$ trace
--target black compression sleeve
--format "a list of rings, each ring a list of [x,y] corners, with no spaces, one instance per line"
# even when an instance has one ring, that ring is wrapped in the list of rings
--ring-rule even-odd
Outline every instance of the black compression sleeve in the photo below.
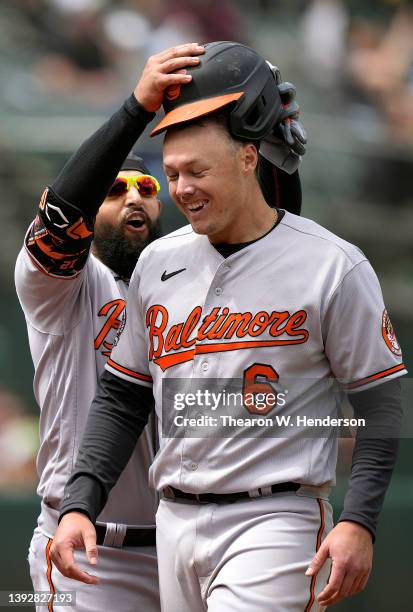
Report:
[[[148,421],[148,417],[153,406],[153,398],[152,389],[126,381],[105,371],[100,380],[98,390],[90,410],[74,470],[66,486],[64,498],[60,508],[60,517],[71,511],[82,511],[94,522],[106,503],[109,494],[129,460],[138,439]]]
[[[378,518],[381,510],[397,457],[402,416],[401,397],[401,385],[399,379],[395,379],[368,390],[349,395],[349,399],[354,409],[355,417],[366,419],[366,427],[358,427],[353,454],[351,473],[348,490],[345,499],[344,508],[339,520],[356,522],[367,528],[375,540]]]
[[[52,191],[65,201],[75,205],[90,219],[94,218],[98,210],[127,155],[147,125],[156,114],[147,111],[140,105],[133,94],[125,102],[120,109],[91,136],[84,142],[68,161],[51,186]]]

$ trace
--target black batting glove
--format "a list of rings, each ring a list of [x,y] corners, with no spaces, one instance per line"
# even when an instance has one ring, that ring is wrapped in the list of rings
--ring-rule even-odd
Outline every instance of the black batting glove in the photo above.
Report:
[[[297,169],[306,150],[307,136],[303,125],[299,118],[300,108],[296,100],[296,89],[294,85],[287,81],[282,81],[280,72],[278,68],[267,62],[274,73],[282,104],[282,112],[273,129],[262,141],[260,149],[260,154],[277,167],[291,175]]]

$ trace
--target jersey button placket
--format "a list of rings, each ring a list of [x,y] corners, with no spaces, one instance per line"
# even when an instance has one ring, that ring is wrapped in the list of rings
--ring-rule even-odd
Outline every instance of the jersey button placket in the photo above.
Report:
[[[214,308],[222,306],[216,303],[214,297],[220,297],[223,295],[224,291],[222,287],[223,273],[227,272],[230,268],[225,264],[221,266],[221,270],[217,271],[206,297],[203,309],[203,315],[209,313]],[[196,364],[196,359],[200,356],[199,352],[197,356],[197,345],[202,345],[205,341],[197,341],[195,348],[193,376],[196,376],[197,370],[202,375],[206,374],[210,369],[210,365],[208,361],[202,359],[201,363]],[[214,287],[215,283],[217,286]]]

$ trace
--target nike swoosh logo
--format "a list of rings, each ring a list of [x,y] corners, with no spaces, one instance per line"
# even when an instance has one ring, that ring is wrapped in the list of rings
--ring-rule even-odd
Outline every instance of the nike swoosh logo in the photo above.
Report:
[[[186,268],[183,268],[176,271],[172,272],[168,274],[165,269],[161,277],[161,281],[165,281],[174,276],[186,270]]]

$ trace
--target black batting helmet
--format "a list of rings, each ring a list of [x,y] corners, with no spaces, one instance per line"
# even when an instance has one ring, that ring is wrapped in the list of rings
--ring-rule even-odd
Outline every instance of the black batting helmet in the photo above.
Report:
[[[166,90],[163,103],[165,116],[150,134],[153,136],[172,126],[193,120],[218,110],[231,104],[228,117],[229,132],[236,138],[249,141],[259,141],[271,130],[282,112],[282,105],[273,70],[261,55],[252,49],[240,43],[227,41],[219,41],[205,44],[205,53],[200,59],[200,63],[196,66],[187,68],[187,72],[193,76],[191,82],[182,86],[172,86]]]

